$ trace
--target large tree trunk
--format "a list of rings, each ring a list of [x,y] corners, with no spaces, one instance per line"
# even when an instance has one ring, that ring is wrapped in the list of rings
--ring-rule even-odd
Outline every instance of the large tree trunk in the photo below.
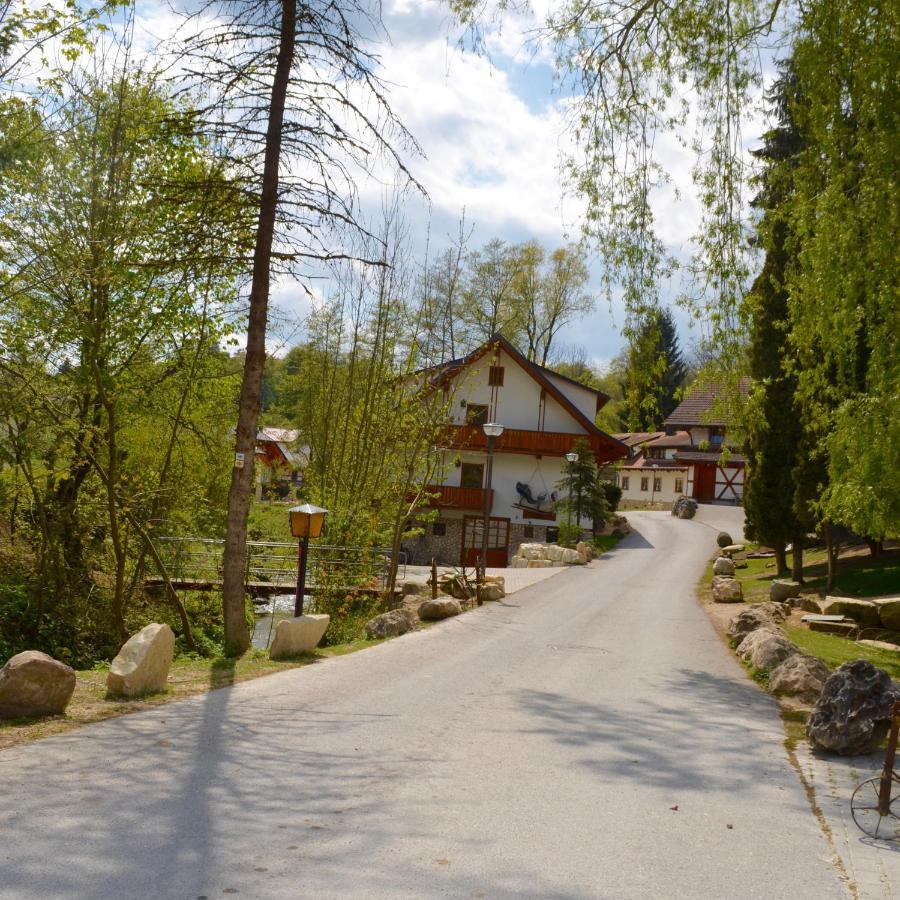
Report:
[[[775,556],[777,576],[782,577],[788,573],[788,569],[786,557],[786,545],[784,540],[779,540],[774,542],[773,548]]]
[[[296,0],[282,0],[282,16],[278,57],[273,81],[266,139],[262,187],[250,293],[246,352],[239,408],[235,450],[236,454],[230,487],[223,564],[223,608],[226,655],[240,656],[248,649],[250,640],[245,618],[244,605],[247,519],[251,492],[264,363],[272,247],[276,219],[283,121],[286,98],[295,51]]]
[[[792,579],[800,584],[804,583],[803,576],[803,546],[804,536],[799,534],[794,537],[792,544]]]

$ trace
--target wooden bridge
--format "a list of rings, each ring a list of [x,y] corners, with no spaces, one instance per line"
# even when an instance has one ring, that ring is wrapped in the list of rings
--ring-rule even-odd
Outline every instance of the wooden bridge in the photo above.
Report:
[[[391,549],[310,544],[307,565],[306,594],[314,594],[323,590],[331,590],[362,594],[380,594],[386,590],[391,560]],[[171,582],[175,590],[210,591],[221,589],[224,540],[193,537],[161,537],[157,545]],[[245,589],[254,599],[280,594],[292,594],[296,588],[298,547],[296,543],[248,541],[245,574]],[[158,588],[166,583],[161,576],[147,576],[145,586]]]

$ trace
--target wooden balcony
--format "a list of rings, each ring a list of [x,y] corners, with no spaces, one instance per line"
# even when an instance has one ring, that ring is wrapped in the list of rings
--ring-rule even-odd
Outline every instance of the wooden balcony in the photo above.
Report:
[[[425,488],[429,493],[438,495],[430,501],[429,506],[445,509],[476,511],[483,511],[485,500],[485,490],[480,488],[440,485],[429,485]],[[490,501],[493,505],[493,490],[490,490]]]
[[[502,435],[497,439],[496,448],[497,452],[554,456],[563,457],[574,448],[575,443],[580,439],[587,440],[599,461],[607,461],[625,456],[627,451],[623,448],[619,451],[617,446],[597,435],[581,435],[568,433],[515,429],[505,429]],[[481,428],[465,425],[449,425],[445,427],[444,438],[452,449],[486,449],[487,439]]]

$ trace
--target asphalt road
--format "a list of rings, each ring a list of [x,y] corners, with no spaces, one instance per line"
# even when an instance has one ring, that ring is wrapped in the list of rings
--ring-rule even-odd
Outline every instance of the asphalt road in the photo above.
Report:
[[[847,896],[797,777],[787,761],[776,705],[750,682],[722,645],[693,597],[693,588],[715,543],[709,522],[676,520],[665,513],[629,514],[638,531],[591,568],[573,569],[480,610],[359,653],[0,752],[0,898],[15,900],[62,898],[262,898],[429,897],[544,898],[826,898]],[[708,520],[735,518],[735,510],[710,508],[700,514]]]

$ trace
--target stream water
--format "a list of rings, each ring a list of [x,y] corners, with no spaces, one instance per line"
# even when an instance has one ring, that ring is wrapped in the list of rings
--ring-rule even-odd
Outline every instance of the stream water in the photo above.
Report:
[[[256,605],[257,618],[251,643],[254,647],[265,649],[269,646],[274,636],[274,628],[281,619],[293,617],[295,596],[284,594],[267,599],[266,603]],[[304,599],[304,611],[309,612],[311,598],[308,594]]]

